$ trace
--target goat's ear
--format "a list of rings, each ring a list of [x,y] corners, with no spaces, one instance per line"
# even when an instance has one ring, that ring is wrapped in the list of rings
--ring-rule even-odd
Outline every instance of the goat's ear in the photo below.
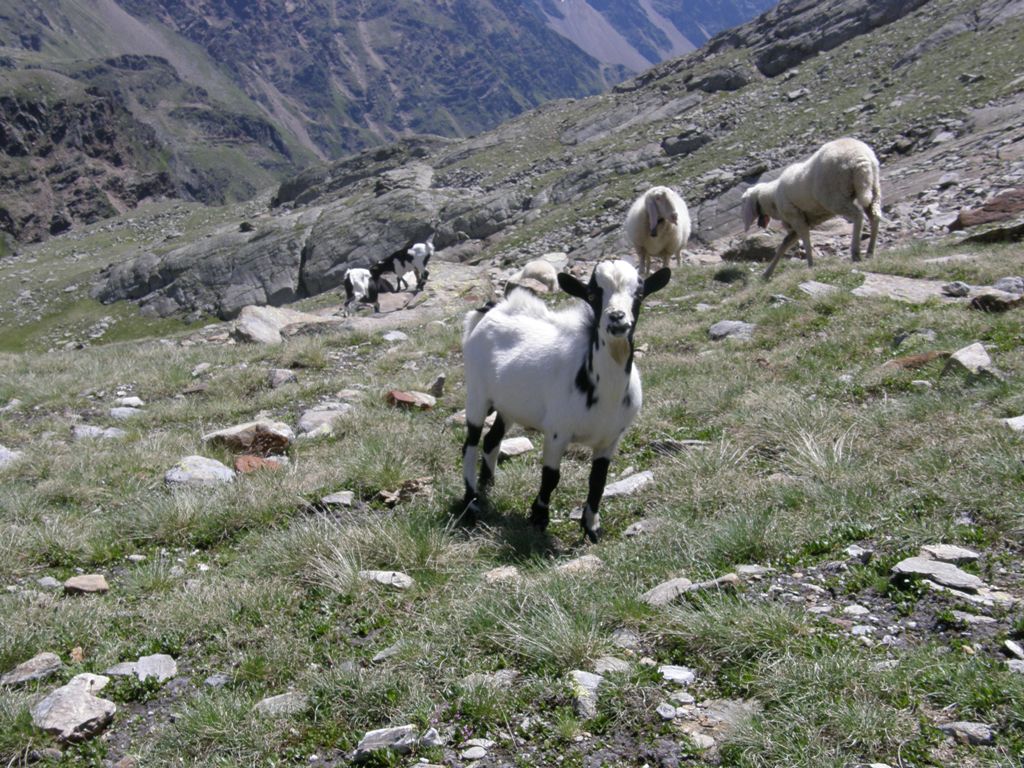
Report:
[[[589,301],[590,293],[589,288],[574,276],[566,272],[560,272],[557,276],[558,283],[561,289],[569,295],[580,299],[584,301]]]
[[[668,267],[664,267],[645,279],[644,284],[644,298],[662,289],[668,284],[671,275],[671,271]]]

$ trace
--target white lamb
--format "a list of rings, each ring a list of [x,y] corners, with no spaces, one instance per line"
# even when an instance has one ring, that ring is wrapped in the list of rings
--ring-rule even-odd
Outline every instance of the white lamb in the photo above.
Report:
[[[852,138],[842,138],[825,144],[806,160],[787,167],[777,180],[757,184],[747,189],[742,198],[742,213],[746,230],[756,221],[761,227],[767,227],[771,218],[780,219],[786,227],[787,233],[764,273],[764,279],[769,279],[779,260],[799,239],[803,242],[808,265],[813,266],[810,230],[835,216],[841,216],[851,222],[854,228],[851,247],[852,261],[860,261],[860,243],[864,213],[870,221],[870,238],[867,252],[868,258],[874,254],[881,213],[880,168],[875,154],[867,144]]]
[[[544,432],[543,465],[540,490],[531,507],[530,523],[542,531],[548,525],[550,496],[560,480],[560,462],[570,442],[584,444],[593,450],[588,495],[581,522],[586,537],[593,542],[600,536],[599,508],[611,459],[623,434],[635,418],[643,402],[640,375],[634,363],[633,339],[642,299],[667,285],[671,271],[665,267],[643,281],[630,263],[621,260],[599,263],[586,286],[567,272],[558,274],[558,283],[565,292],[586,302],[555,312],[529,291],[512,291],[509,298],[466,314],[463,345],[465,371],[467,436],[463,446],[464,504],[466,518],[473,519],[479,509],[478,496],[492,481],[499,449],[507,424],[515,423]],[[475,476],[478,448],[485,419],[492,409],[498,413],[483,442],[484,455],[478,482]]]
[[[668,267],[673,256],[680,262],[680,254],[686,246],[691,233],[691,223],[686,204],[674,190],[664,186],[654,186],[634,201],[627,213],[624,226],[627,237],[637,253],[641,276],[649,273],[651,259],[661,256],[663,267]]]

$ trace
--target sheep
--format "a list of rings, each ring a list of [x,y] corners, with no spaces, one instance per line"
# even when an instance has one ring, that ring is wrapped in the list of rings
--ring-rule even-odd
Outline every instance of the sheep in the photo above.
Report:
[[[627,237],[638,255],[641,276],[646,276],[649,271],[651,258],[662,256],[663,267],[668,267],[673,256],[680,262],[680,254],[686,246],[691,233],[691,223],[686,204],[676,192],[666,186],[656,186],[649,189],[632,203],[627,213],[624,226]]]
[[[430,234],[426,241],[414,243],[404,248],[400,248],[387,257],[379,261],[375,266],[379,268],[381,272],[393,272],[396,276],[398,290],[406,290],[408,285],[403,276],[411,269],[415,272],[417,283],[417,292],[423,289],[429,274],[427,267],[430,258],[435,252],[433,241],[434,235]]]
[[[600,533],[599,507],[605,486],[610,461],[625,430],[632,424],[643,402],[640,375],[634,363],[633,339],[642,300],[667,285],[671,272],[665,267],[644,280],[627,260],[600,262],[586,285],[568,273],[557,274],[560,288],[585,303],[555,312],[529,291],[514,291],[502,301],[468,312],[464,322],[463,349],[465,373],[467,434],[463,445],[464,517],[471,522],[479,511],[479,496],[492,482],[501,441],[508,424],[515,423],[544,433],[543,464],[540,489],[531,507],[530,523],[542,532],[548,525],[550,496],[559,482],[561,459],[570,443],[580,443],[593,449],[588,492],[581,523],[586,539],[596,543]],[[478,483],[475,476],[478,448],[485,419],[493,409],[497,415],[483,442],[483,458]]]
[[[525,280],[532,280],[544,285],[548,292],[554,292],[557,287],[557,271],[550,263],[542,259],[537,259],[527,263],[513,276],[507,280],[504,294],[508,295],[515,287],[524,287],[520,284]]]
[[[370,269],[360,268],[351,268],[346,271],[344,282],[346,297],[343,314],[348,315],[351,304],[356,301],[371,304],[375,313],[380,312],[378,294],[391,291],[391,286],[381,278],[381,272],[375,267]]]
[[[871,257],[874,253],[881,213],[880,170],[878,161],[870,146],[856,139],[842,138],[825,144],[806,160],[788,166],[776,180],[757,184],[747,189],[742,198],[741,208],[746,231],[756,221],[761,227],[767,227],[771,218],[781,219],[788,231],[763,274],[765,281],[770,278],[779,260],[799,239],[803,242],[808,266],[814,266],[810,230],[835,216],[842,216],[852,223],[854,228],[851,247],[852,261],[860,261],[860,243],[864,213],[870,221],[870,239],[866,256]]]

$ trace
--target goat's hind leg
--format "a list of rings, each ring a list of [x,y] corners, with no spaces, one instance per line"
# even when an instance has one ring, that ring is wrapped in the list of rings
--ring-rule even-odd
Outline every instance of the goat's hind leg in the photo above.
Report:
[[[585,537],[592,543],[596,543],[601,535],[601,527],[599,510],[607,480],[611,457],[614,453],[614,448],[606,451],[594,451],[589,478],[587,499],[581,519],[581,524]]]
[[[493,481],[502,440],[506,430],[506,424],[499,413],[483,440],[483,448],[484,454],[480,469],[478,490],[481,494],[486,492]]]
[[[473,522],[479,510],[476,470],[478,455],[478,448],[482,432],[486,412],[471,417],[467,408],[467,428],[466,437],[462,447],[464,485],[465,489],[463,501],[463,517],[468,522]]]

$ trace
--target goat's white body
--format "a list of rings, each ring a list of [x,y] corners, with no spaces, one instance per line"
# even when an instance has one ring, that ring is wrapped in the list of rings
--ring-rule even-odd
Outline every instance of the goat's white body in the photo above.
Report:
[[[584,304],[554,313],[540,299],[525,291],[517,291],[477,320],[473,312],[467,319],[467,332],[463,346],[466,373],[467,421],[481,424],[491,407],[506,421],[541,431],[561,443],[579,443],[599,452],[613,449],[640,409],[642,398],[640,376],[634,364],[629,371],[606,354],[594,355],[594,371],[599,378],[595,403],[588,409],[586,395],[576,387],[575,379],[581,365],[585,364],[590,343],[589,328],[593,321],[591,310]]]
[[[691,223],[687,207],[680,195],[668,187],[658,186],[651,188],[632,203],[627,213],[624,226],[627,238],[637,253],[641,275],[646,275],[650,268],[651,259],[661,257],[663,266],[668,267],[673,256],[679,264],[681,251],[687,246],[691,231]]]
[[[769,278],[779,258],[799,239],[803,241],[809,264],[814,263],[809,230],[834,217],[841,216],[855,225],[850,254],[855,261],[860,259],[860,237],[864,216],[868,217],[870,227],[869,258],[874,252],[881,212],[880,169],[876,155],[867,144],[853,138],[842,138],[825,144],[806,160],[788,166],[776,180],[755,185],[746,191],[743,198],[743,214],[747,228],[760,215],[781,220],[789,232],[766,271],[765,276]]]

